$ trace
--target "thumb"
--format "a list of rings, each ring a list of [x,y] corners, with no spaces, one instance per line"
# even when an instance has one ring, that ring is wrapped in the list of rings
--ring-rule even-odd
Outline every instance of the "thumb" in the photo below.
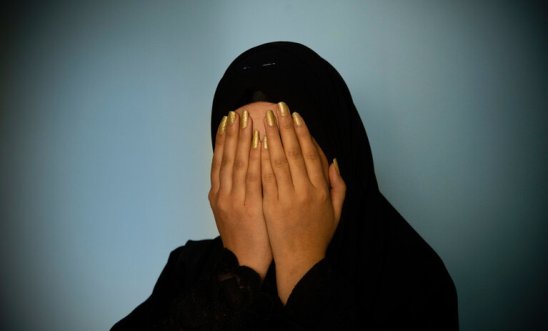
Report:
[[[345,197],[346,189],[346,185],[341,175],[337,160],[333,158],[333,163],[329,167],[329,178],[331,190],[330,191],[333,208],[336,222],[338,223],[340,219],[343,204]]]

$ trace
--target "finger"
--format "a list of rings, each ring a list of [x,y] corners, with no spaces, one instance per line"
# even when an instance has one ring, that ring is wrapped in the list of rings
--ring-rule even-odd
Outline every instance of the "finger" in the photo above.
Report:
[[[327,185],[322,166],[321,157],[310,133],[302,117],[296,111],[292,115],[294,122],[295,131],[299,141],[310,181],[316,188],[322,188]]]
[[[325,154],[322,149],[314,138],[315,137],[312,137],[313,141],[320,156],[321,160],[322,167],[325,180],[327,181],[329,178],[328,169],[329,171],[329,163]]]
[[[267,139],[267,150],[269,154],[272,170],[276,178],[277,187],[281,191],[287,192],[289,190],[293,190],[293,185],[289,165],[284,150],[280,136],[274,113],[272,110],[268,110],[265,117],[265,132]]]
[[[219,189],[221,192],[230,193],[232,188],[232,180],[233,168],[238,140],[239,132],[238,114],[230,110],[225,130],[225,141],[220,170],[220,185]]]
[[[336,159],[334,159],[333,162],[329,168],[329,177],[331,186],[331,190],[330,194],[336,222],[338,223],[340,219],[341,215],[346,192],[346,185],[340,173],[340,170]]]
[[[295,132],[293,120],[288,108],[284,102],[280,102],[278,105],[278,124],[285,154],[289,167],[293,185],[297,187],[304,185],[310,184],[306,167],[299,142]]]
[[[216,194],[219,189],[220,182],[219,181],[219,175],[223,153],[225,137],[225,131],[227,120],[227,116],[223,116],[218,128],[216,135],[214,152],[212,160],[212,165],[210,177],[211,181],[211,192]]]
[[[260,148],[261,152],[261,174],[263,194],[264,199],[269,200],[273,199],[277,199],[278,195],[278,190],[276,178],[271,165],[269,150],[269,144],[267,136],[263,137],[262,145]]]
[[[239,134],[236,153],[233,168],[233,177],[231,194],[243,201],[245,199],[246,181],[246,176],[248,169],[249,154],[250,150],[252,133],[252,127],[249,123],[249,113],[245,109],[240,117]]]
[[[249,153],[249,158],[248,169],[246,177],[246,188],[245,197],[246,201],[262,200],[262,191],[261,168],[261,145],[259,139],[259,131],[254,129],[253,136],[251,146]]]

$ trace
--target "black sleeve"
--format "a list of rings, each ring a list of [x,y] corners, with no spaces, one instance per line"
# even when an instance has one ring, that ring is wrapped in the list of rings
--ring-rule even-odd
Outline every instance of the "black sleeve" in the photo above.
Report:
[[[244,266],[239,266],[235,255],[228,250],[224,249],[212,272],[199,279],[186,294],[176,299],[173,303],[168,317],[164,322],[162,330],[258,330],[265,324],[271,314],[275,302],[272,297],[262,290],[260,276],[253,270]]]
[[[353,287],[348,281],[331,266],[327,259],[323,259],[311,268],[296,285],[289,297],[284,309],[284,315],[287,320],[286,323],[292,325],[295,330],[362,330],[362,328],[358,328],[356,302]]]
[[[149,298],[112,327],[111,331],[160,330],[255,330],[262,329],[261,325],[268,324],[269,317],[274,315],[273,310],[280,308],[278,302],[261,289],[260,276],[250,268],[239,266],[234,254],[220,246],[218,240],[214,241],[190,242],[172,252]]]
[[[387,284],[378,284],[378,292],[370,292],[378,299],[360,296],[357,286],[334,269],[326,258],[313,267],[297,284],[290,296],[284,309],[284,322],[279,330],[413,330],[459,330],[457,297],[454,284],[442,265],[429,269],[425,268],[421,273],[422,277],[413,277],[412,285],[402,280],[411,273],[399,272],[388,277],[397,280],[386,290]]]

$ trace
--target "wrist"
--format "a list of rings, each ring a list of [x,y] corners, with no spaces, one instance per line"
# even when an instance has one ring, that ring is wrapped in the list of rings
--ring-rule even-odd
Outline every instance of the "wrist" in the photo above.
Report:
[[[301,270],[304,269],[307,271],[313,266],[320,261],[325,258],[325,253],[321,252],[313,252],[315,253],[301,254],[286,254],[279,256],[274,256],[275,261],[277,269],[283,270],[287,270],[288,272]]]
[[[239,265],[241,266],[245,266],[251,269],[257,273],[260,277],[262,282],[265,277],[271,262],[271,258],[258,259],[250,258],[249,259],[243,258],[242,259],[238,258]]]

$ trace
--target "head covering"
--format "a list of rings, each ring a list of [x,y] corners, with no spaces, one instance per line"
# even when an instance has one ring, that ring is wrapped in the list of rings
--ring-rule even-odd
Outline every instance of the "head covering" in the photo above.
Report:
[[[306,122],[313,136],[324,151],[328,159],[337,158],[347,190],[340,223],[328,249],[327,257],[336,268],[355,284],[361,306],[365,306],[369,312],[381,301],[390,300],[408,285],[414,288],[413,282],[420,282],[423,276],[413,271],[426,263],[441,263],[438,257],[424,241],[420,238],[382,195],[377,184],[369,142],[364,127],[345,82],[336,70],[325,60],[306,46],[290,42],[272,42],[252,48],[240,55],[231,63],[218,85],[213,102],[211,124],[213,141],[217,127],[223,115],[252,101],[286,102],[290,110],[299,112]]]
[[[341,76],[330,64],[309,48],[300,44],[289,42],[274,42],[255,47],[245,52],[232,62],[218,85],[213,102],[212,125],[212,138],[213,142],[218,123],[227,112],[254,101],[286,102],[291,110],[299,112],[304,118],[313,135],[329,158],[337,157],[341,166],[348,170],[343,164],[349,162],[355,165],[352,169],[369,169],[357,177],[363,180],[363,188],[376,189],[377,185],[373,170],[373,163],[366,133],[359,115],[354,105],[349,91]]]

